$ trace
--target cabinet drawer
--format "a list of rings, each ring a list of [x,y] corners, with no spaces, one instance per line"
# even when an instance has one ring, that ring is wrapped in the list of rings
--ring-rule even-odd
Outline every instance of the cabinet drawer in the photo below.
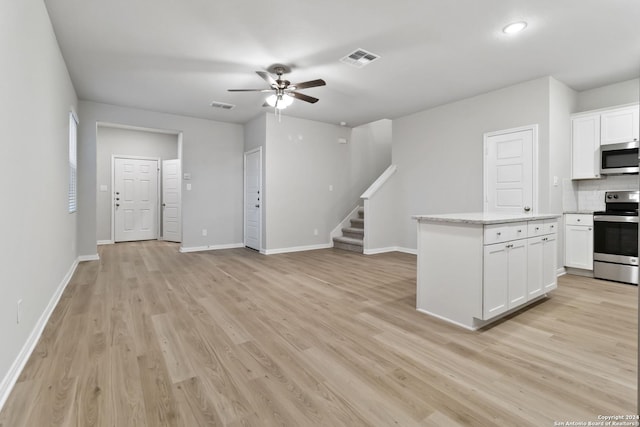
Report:
[[[545,225],[543,220],[538,220],[534,221],[529,221],[528,224],[528,237],[533,237],[542,235],[547,234],[549,234],[545,232]]]
[[[589,214],[565,214],[565,225],[576,225],[593,226],[593,215]]]
[[[527,236],[527,226],[526,222],[518,222],[514,223],[489,225],[484,227],[484,245],[494,244],[528,237]]]
[[[544,220],[543,227],[545,235],[546,234],[556,234],[557,232],[558,225],[558,221],[556,220]]]

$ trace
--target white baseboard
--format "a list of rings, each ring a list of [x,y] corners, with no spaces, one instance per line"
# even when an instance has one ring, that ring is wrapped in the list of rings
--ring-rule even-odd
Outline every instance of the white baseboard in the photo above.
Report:
[[[5,376],[0,383],[0,409],[1,411],[7,399],[40,338],[49,319],[74,273],[79,263],[79,259],[75,260],[57,288],[44,311],[34,326],[27,340]]]
[[[234,244],[212,245],[205,246],[189,247],[185,247],[181,246],[179,249],[179,252],[184,253],[204,251],[215,250],[230,249],[237,248],[241,248],[245,246],[244,243],[232,243]]]
[[[97,245],[105,245],[114,244],[114,241],[112,240],[98,240],[97,243]]]
[[[567,274],[567,272],[565,268],[563,267],[559,267],[557,270],[557,276],[561,276]]]
[[[400,252],[414,255],[418,254],[416,249],[406,248],[395,246],[391,247],[380,248],[370,249],[365,249],[363,253],[366,255],[372,255],[391,252]]]
[[[261,250],[260,253],[268,255],[297,252],[313,250],[332,248],[333,246],[332,242],[328,243],[314,245],[283,248],[265,250]]]
[[[98,254],[93,254],[95,255],[84,255],[78,256],[78,262],[93,261],[100,260],[100,258]]]

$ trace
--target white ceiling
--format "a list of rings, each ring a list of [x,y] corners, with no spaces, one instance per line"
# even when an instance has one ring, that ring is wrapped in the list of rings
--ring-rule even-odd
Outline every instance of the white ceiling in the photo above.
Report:
[[[275,2],[254,0],[45,0],[59,44],[80,99],[242,124],[262,112],[265,93],[228,93],[227,88],[262,88],[268,85],[254,72],[282,62],[293,69],[286,77],[294,83],[323,77],[328,85],[301,91],[321,100],[314,105],[296,101],[283,114],[331,123],[345,122],[353,126],[384,118],[393,118],[549,74],[579,91],[640,76],[640,0],[341,0]],[[380,59],[359,70],[338,61],[358,47],[380,55]],[[507,23],[523,19],[528,22],[527,30],[516,36],[507,36],[500,31]],[[229,111],[209,107],[213,100],[237,105]]]

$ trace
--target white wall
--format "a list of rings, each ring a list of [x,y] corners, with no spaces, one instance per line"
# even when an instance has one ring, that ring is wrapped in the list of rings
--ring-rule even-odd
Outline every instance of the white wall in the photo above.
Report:
[[[267,251],[280,250],[329,244],[329,233],[348,214],[348,206],[352,206],[354,202],[350,198],[349,144],[339,144],[338,138],[350,138],[350,129],[345,127],[285,116],[279,122],[274,114],[266,114],[265,193],[266,191],[266,239],[263,243]],[[318,229],[318,234],[314,235],[314,229]],[[331,184],[334,191],[328,190]]]
[[[577,104],[575,112],[579,112],[638,102],[640,97],[640,79],[637,78],[585,91],[579,92],[577,96]]]
[[[79,253],[88,255],[96,253],[97,163],[96,127],[98,122],[103,122],[183,133],[182,154],[183,172],[192,174],[191,181],[183,180],[183,248],[198,248],[238,244],[242,242],[243,166],[243,129],[241,125],[225,123],[85,101],[80,101],[79,106],[80,123],[79,170],[80,187],[79,210]],[[192,183],[192,191],[185,191],[186,182]],[[207,229],[207,236],[202,236],[202,229]]]
[[[563,83],[551,77],[550,81],[549,102],[549,180],[548,199],[549,213],[563,214],[563,184],[571,179],[571,128],[570,115],[575,110],[577,101],[577,93]],[[557,264],[560,267],[564,265],[564,216],[559,221]],[[554,178],[557,179],[557,185],[554,184]]]
[[[245,124],[245,152],[261,146],[263,150],[263,189],[262,198],[263,230],[262,243],[264,252],[270,253],[325,246],[330,245],[330,233],[353,208],[360,203],[360,194],[390,165],[391,153],[391,120],[382,120],[352,129],[335,125],[296,118],[283,115],[280,121],[269,111],[257,117]],[[338,139],[347,139],[347,144],[340,143]]]
[[[362,205],[362,201],[359,200],[360,196],[386,169],[391,163],[392,139],[392,121],[388,119],[383,119],[374,122],[353,128],[351,134],[351,139],[348,144],[349,148],[350,166],[350,182],[351,192],[350,199]]]
[[[549,185],[549,139],[549,102],[550,78],[544,77],[396,119],[393,123],[393,140],[392,163],[398,166],[398,171],[393,178],[397,189],[397,201],[388,207],[395,210],[394,217],[398,225],[397,241],[394,246],[416,249],[416,224],[410,215],[441,213],[483,211],[483,133],[534,124],[539,124],[540,187],[541,191],[539,211],[543,212],[549,209],[548,189]]]
[[[0,219],[5,233],[0,246],[0,356],[0,408],[17,373],[20,358],[26,357],[45,319],[40,319],[73,270],[77,256],[76,245],[76,214],[68,214],[68,115],[71,106],[76,106],[77,99],[42,0],[0,1],[0,68],[2,72],[0,83],[0,129],[3,139],[0,145],[0,177],[4,183],[2,190],[3,207],[0,211]],[[17,302],[22,298],[22,314],[20,324],[16,324]]]
[[[129,129],[100,125],[97,128],[97,189],[102,185],[106,186],[107,191],[97,191],[97,226],[96,235],[98,241],[111,241],[111,221],[113,202],[113,195],[111,187],[112,181],[112,155],[124,155],[155,158],[166,160],[178,158],[178,135],[166,133]]]

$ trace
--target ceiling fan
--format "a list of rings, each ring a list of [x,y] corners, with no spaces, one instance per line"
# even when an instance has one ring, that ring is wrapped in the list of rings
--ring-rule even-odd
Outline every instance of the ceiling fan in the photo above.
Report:
[[[291,71],[289,67],[281,64],[274,64],[267,69],[268,72],[260,71],[255,72],[269,84],[270,88],[266,89],[227,89],[231,92],[249,92],[253,91],[266,93],[273,92],[267,99],[263,106],[269,106],[278,109],[284,109],[292,103],[294,98],[303,101],[311,103],[316,103],[319,99],[299,92],[297,90],[327,85],[324,80],[319,79],[293,84],[288,80],[282,78],[283,74],[289,73]],[[277,78],[275,78],[269,73],[276,74]]]

